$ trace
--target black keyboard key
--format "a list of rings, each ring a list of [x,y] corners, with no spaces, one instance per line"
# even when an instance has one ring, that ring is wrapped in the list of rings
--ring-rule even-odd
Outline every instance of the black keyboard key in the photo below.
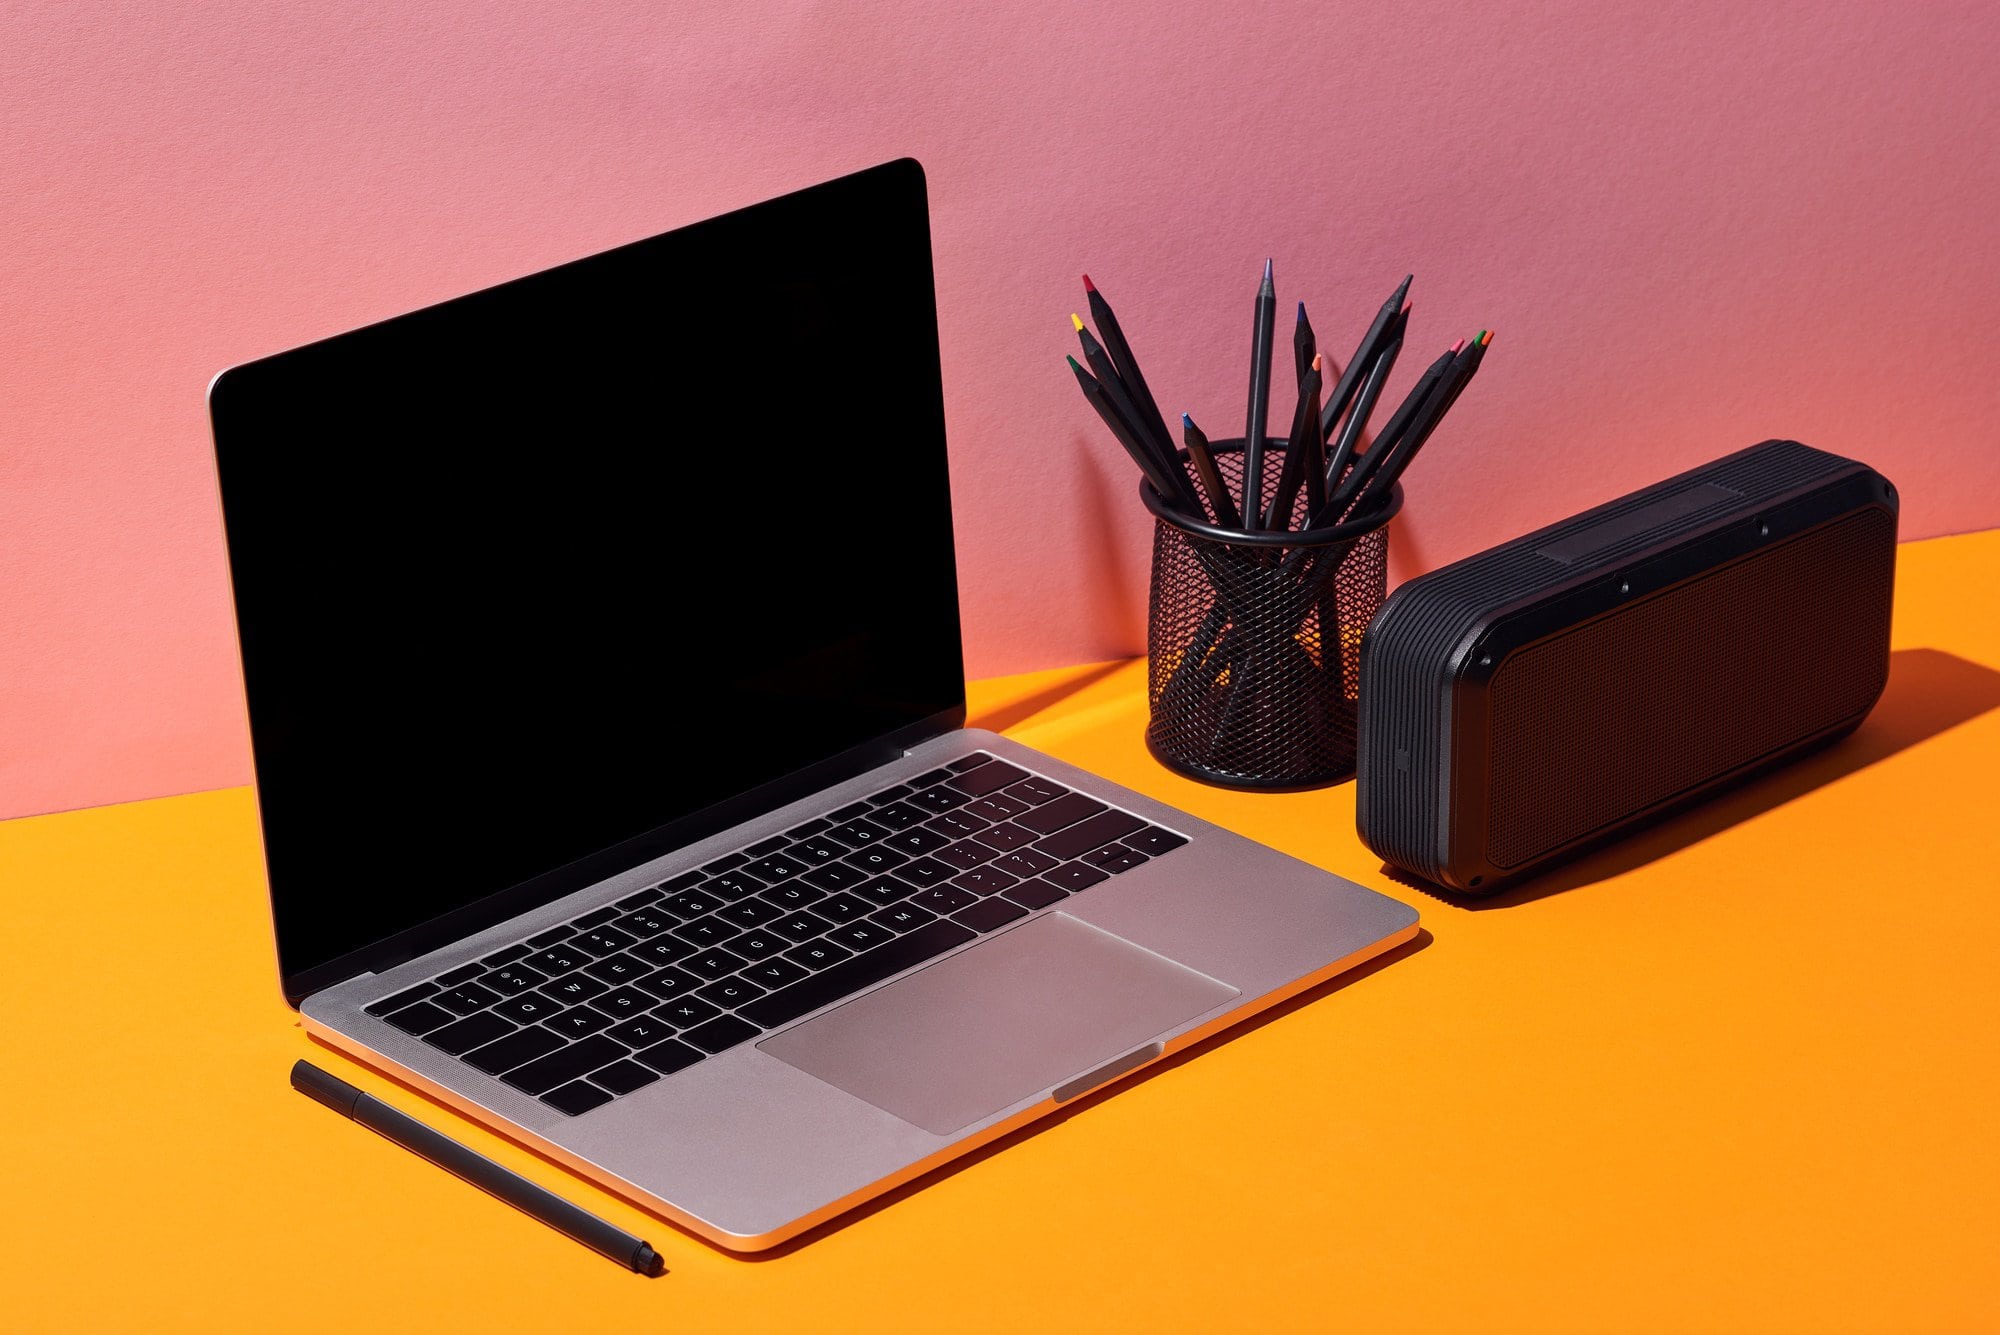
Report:
[[[639,982],[637,986],[659,998],[671,1000],[693,992],[700,984],[700,980],[693,975],[677,968],[668,968]]]
[[[1101,870],[1116,874],[1132,869],[1150,860],[1147,855],[1119,845],[1111,845],[1085,855],[1083,860]]]
[[[382,1017],[386,1023],[412,1035],[420,1035],[454,1020],[452,1013],[425,1000],[403,1008]]]
[[[481,985],[503,996],[513,996],[537,986],[547,981],[547,975],[524,965],[514,965],[483,974],[479,980]]]
[[[915,887],[894,877],[878,876],[852,888],[846,893],[865,898],[878,905],[897,901],[912,893]]]
[[[970,892],[950,886],[940,886],[921,891],[910,898],[908,902],[942,915],[949,914],[975,903],[978,897]]]
[[[1026,916],[1028,910],[1003,899],[987,899],[953,915],[953,920],[976,931],[989,932],[1007,923]]]
[[[1105,810],[1036,843],[1035,847],[1048,855],[1065,859],[1071,859],[1144,826],[1139,818],[1123,811]]]
[[[579,968],[591,958],[587,953],[570,949],[566,946],[556,946],[530,957],[524,962],[530,967],[548,976],[562,975]]]
[[[614,986],[637,981],[652,972],[656,966],[641,961],[628,953],[604,958],[584,967],[584,972]]]
[[[476,961],[454,969],[438,977],[434,980],[439,986],[448,988],[470,981],[484,971],[482,965]]]
[[[1019,878],[989,866],[968,871],[953,879],[951,885],[980,896],[990,895],[1011,887]]]
[[[956,869],[930,858],[921,858],[898,869],[892,874],[898,879],[920,888],[944,883],[957,873]]]
[[[912,790],[930,787],[952,776],[952,771],[947,768],[937,768],[919,775],[907,782]]]
[[[1106,805],[1079,793],[1068,793],[1015,818],[1017,823],[1039,834],[1047,835],[1083,820],[1087,817],[1106,811]]]
[[[759,897],[744,899],[719,911],[716,916],[740,928],[751,928],[759,926],[775,917],[783,916],[783,910]]]
[[[847,863],[872,874],[892,869],[909,861],[909,856],[890,848],[878,845],[859,850],[849,856]]]
[[[1023,878],[1037,876],[1058,865],[1058,860],[1034,849],[1023,849],[1009,853],[989,864],[993,868],[998,869]]]
[[[1071,893],[1082,890],[1108,879],[1108,875],[1104,872],[1081,863],[1072,862],[1043,873],[1043,879]]]
[[[369,1004],[363,1008],[366,1014],[381,1017],[426,999],[439,990],[434,983],[424,982],[386,998]]]
[[[861,883],[869,878],[869,873],[859,868],[842,863],[833,863],[810,870],[798,879],[819,889],[831,891],[841,889]]]
[[[619,914],[615,905],[609,905],[572,920],[571,926],[579,932],[594,928],[609,922]]]
[[[1010,852],[1033,842],[1038,837],[1035,833],[1017,824],[1010,822],[992,827],[976,836],[978,841],[1002,852]]]
[[[489,1012],[470,1016],[422,1035],[423,1041],[454,1055],[459,1055],[514,1032],[515,1025]]]
[[[1121,840],[1126,846],[1156,857],[1185,845],[1188,841],[1185,837],[1155,826],[1150,826]]]
[[[632,948],[627,954],[647,964],[657,967],[672,964],[695,952],[697,948],[691,943],[669,936],[642,943]]]
[[[545,1029],[537,1027],[521,1030],[463,1054],[467,1063],[488,1074],[496,1075],[537,1059],[565,1046],[561,1037]]]
[[[828,819],[836,823],[842,823],[854,820],[866,814],[869,809],[869,803],[865,801],[857,801],[828,813]]]
[[[431,999],[433,1003],[461,1016],[480,1010],[499,999],[498,994],[473,983],[466,983],[440,993]]]
[[[713,949],[691,957],[683,963],[685,968],[703,978],[712,980],[735,972],[747,962],[727,950]]]
[[[700,889],[704,894],[731,902],[741,899],[762,887],[763,882],[744,871],[738,871],[715,877],[703,883]]]
[[[698,991],[697,996],[724,1010],[730,1010],[765,994],[765,989],[738,976],[719,980],[709,984]]]
[[[666,931],[673,926],[675,920],[671,915],[650,909],[643,909],[623,916],[613,923],[614,927],[640,940],[649,939]]]
[[[831,896],[815,905],[814,914],[826,918],[837,924],[844,923],[869,914],[875,905],[854,895],[842,892]]]
[[[490,1012],[519,1025],[536,1024],[561,1012],[565,1005],[538,993],[509,998],[493,1006]]]
[[[783,938],[762,930],[754,930],[729,941],[730,951],[752,961],[764,959],[785,949],[790,943]]]
[[[693,1065],[703,1059],[704,1055],[701,1051],[677,1040],[669,1040],[634,1053],[633,1058],[662,1073],[669,1075]]]
[[[866,953],[819,970],[810,977],[749,1004],[741,1012],[752,1023],[771,1029],[843,998],[934,957],[976,936],[960,924],[938,921],[896,938]],[[790,956],[802,964],[797,951]],[[854,931],[853,925],[840,930]]]
[[[694,996],[687,996],[666,1003],[655,1009],[654,1015],[679,1029],[684,1029],[707,1021],[721,1014],[717,1007]]]
[[[935,860],[960,871],[969,870],[990,860],[996,856],[996,850],[969,838],[939,850],[932,855]]]
[[[967,805],[963,811],[989,821],[1002,821],[1030,809],[1030,804],[1004,794],[995,793]]]
[[[774,854],[749,863],[743,870],[766,884],[772,884],[789,878],[806,869],[805,864],[783,854]]]
[[[892,835],[883,842],[885,846],[910,856],[921,856],[948,845],[953,841],[951,836],[925,827],[915,827]]]
[[[587,1007],[575,1007],[564,1011],[542,1022],[545,1028],[566,1038],[581,1038],[609,1027],[615,1022],[612,1017]]]
[[[960,773],[986,763],[993,758],[988,753],[978,752],[967,756],[960,757],[947,763],[945,768],[955,774]]]
[[[889,906],[870,915],[871,921],[892,931],[900,933],[909,931],[936,920],[937,915],[913,904],[905,903]]]
[[[592,1083],[617,1095],[628,1094],[659,1079],[658,1073],[631,1060],[627,1059],[612,1064],[592,1073],[588,1078]]]
[[[791,840],[805,839],[829,828],[833,822],[823,818],[815,818],[784,831],[785,837]]]
[[[827,921],[810,913],[799,912],[769,925],[768,930],[791,941],[800,942],[810,939],[825,931],[828,925]]]
[[[653,902],[659,895],[657,888],[649,888],[616,901],[614,907],[624,913],[630,913]]]
[[[699,870],[679,874],[663,882],[655,888],[662,898],[694,887],[702,882],[708,874]]]
[[[567,975],[543,986],[540,990],[542,994],[556,1001],[566,1004],[580,1003],[610,990],[607,984],[586,974],[580,972]]]
[[[516,961],[531,953],[526,942],[513,945],[485,957],[478,962],[487,969],[495,969]]]
[[[1027,772],[1004,761],[996,759],[965,773],[960,774],[948,781],[949,786],[974,797],[981,797],[1000,790],[1029,777]]]
[[[543,1102],[568,1115],[579,1115],[611,1101],[614,1095],[593,1085],[580,1081],[574,1081],[539,1096]]]
[[[1030,776],[1005,790],[1008,795],[1033,805],[1039,806],[1066,794],[1070,791],[1063,786],[1038,776]]]
[[[1045,907],[1066,897],[1068,892],[1040,879],[1033,879],[1001,892],[1002,897],[1031,910]]]
[[[733,870],[744,865],[747,859],[742,852],[729,854],[705,864],[700,868],[701,872],[709,876],[716,876]]]
[[[863,820],[850,820],[827,831],[824,838],[838,843],[851,850],[875,843],[889,833],[884,828]]]
[[[814,867],[834,861],[844,856],[847,851],[846,847],[823,836],[800,841],[789,846],[787,854]]]
[[[983,818],[955,811],[936,817],[927,823],[927,827],[955,838],[961,838],[978,833],[988,828],[991,822]]]
[[[753,964],[744,970],[740,976],[767,991],[786,986],[807,976],[811,970],[783,958],[776,958]]]
[[[823,939],[793,947],[785,952],[785,957],[810,970],[820,970],[851,957],[853,952]]]
[[[737,935],[740,929],[734,924],[726,921],[718,916],[712,915],[682,925],[674,930],[673,934],[700,947],[705,947],[717,945]]]
[[[827,940],[858,953],[867,951],[887,941],[893,935],[889,930],[864,920],[844,925],[827,933]]]
[[[657,999],[633,987],[628,986],[616,989],[602,996],[592,999],[589,1005],[616,1019],[630,1019],[647,1013],[657,1005]]]
[[[534,949],[540,949],[567,939],[571,933],[569,926],[565,924],[537,934],[527,939],[526,945]]]
[[[673,1031],[672,1026],[652,1014],[648,1014],[619,1024],[605,1031],[607,1035],[632,1048],[644,1048],[670,1037]]]
[[[683,1040],[711,1054],[719,1053],[757,1035],[759,1027],[734,1016],[724,1016],[681,1034]]]
[[[789,840],[781,833],[748,846],[744,851],[749,858],[760,858],[778,851],[784,847]]]
[[[927,813],[900,802],[872,813],[869,819],[893,831],[900,831],[921,824],[929,818]]]
[[[811,904],[824,897],[827,892],[796,879],[779,886],[767,888],[760,897],[785,910],[795,910]]]
[[[698,890],[683,892],[663,900],[661,907],[683,921],[699,918],[712,913],[722,907],[726,901],[716,896],[708,895]]]
[[[910,805],[934,814],[953,810],[971,800],[968,795],[946,786],[936,785],[911,794],[905,801]]]

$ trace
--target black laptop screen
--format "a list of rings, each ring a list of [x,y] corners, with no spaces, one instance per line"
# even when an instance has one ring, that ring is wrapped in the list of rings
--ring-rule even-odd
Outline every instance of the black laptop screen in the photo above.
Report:
[[[282,972],[289,979],[868,742],[962,707],[963,690],[932,276],[922,174],[906,160],[235,369],[220,377],[210,395]]]

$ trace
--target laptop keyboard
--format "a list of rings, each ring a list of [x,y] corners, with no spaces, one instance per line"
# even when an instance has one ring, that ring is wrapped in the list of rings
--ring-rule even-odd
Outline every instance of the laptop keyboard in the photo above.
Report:
[[[894,975],[1185,844],[1185,838],[981,751],[889,788],[364,1007],[373,1016],[574,1117]]]

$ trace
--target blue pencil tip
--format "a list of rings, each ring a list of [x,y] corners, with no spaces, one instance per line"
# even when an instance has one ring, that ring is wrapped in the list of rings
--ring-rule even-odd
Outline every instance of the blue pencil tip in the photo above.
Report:
[[[1184,428],[1189,427],[1193,425],[1190,415],[1184,411],[1182,417]]]
[[[1300,324],[1306,322],[1307,318],[1306,309],[1302,300],[1298,303],[1297,312],[1297,320]]]

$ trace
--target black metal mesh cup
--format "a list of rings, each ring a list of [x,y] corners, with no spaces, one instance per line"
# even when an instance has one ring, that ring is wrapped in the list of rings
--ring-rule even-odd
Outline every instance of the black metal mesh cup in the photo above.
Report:
[[[1402,504],[1401,486],[1369,518],[1312,530],[1243,532],[1192,519],[1170,508],[1143,482],[1141,498],[1156,519],[1148,620],[1150,722],[1145,737],[1154,756],[1175,771],[1218,785],[1247,788],[1302,788],[1350,777],[1354,771],[1359,650],[1363,632],[1383,603],[1386,593],[1388,524]],[[1261,495],[1267,505],[1284,468],[1284,440],[1271,437],[1262,458]],[[1239,496],[1243,441],[1213,442],[1217,465]],[[1301,486],[1289,523],[1304,523],[1306,498]]]

